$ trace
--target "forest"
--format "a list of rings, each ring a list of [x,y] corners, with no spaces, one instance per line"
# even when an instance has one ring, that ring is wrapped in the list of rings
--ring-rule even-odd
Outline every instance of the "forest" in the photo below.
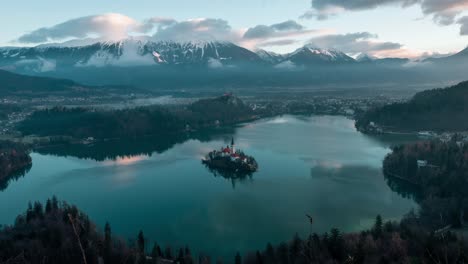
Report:
[[[218,126],[224,126],[250,120],[255,118],[253,110],[237,98],[231,95],[225,95],[217,98],[200,100],[188,106],[175,109],[169,109],[158,106],[149,106],[118,110],[109,110],[82,108],[76,108],[56,107],[37,111],[18,125],[18,130],[25,135],[52,136],[70,136],[74,138],[85,138],[92,137],[98,139],[130,138],[132,137],[165,135],[181,133],[185,131],[191,131]]]
[[[356,127],[361,131],[368,132],[372,129],[371,122],[380,127],[385,131],[440,131],[464,131],[468,130],[468,82],[463,82],[449,88],[424,91],[416,94],[410,101],[402,103],[396,103],[373,109],[366,112],[357,118]]]
[[[260,264],[339,263],[466,263],[468,259],[468,246],[454,234],[449,232],[440,235],[429,231],[421,226],[419,216],[410,212],[400,223],[385,221],[379,216],[376,217],[373,227],[359,233],[343,233],[335,228],[323,234],[312,233],[302,238],[297,234],[291,240],[274,246],[268,242],[264,250],[254,250],[250,252],[233,254],[232,260],[213,259],[202,253],[192,253],[189,247],[174,248],[156,243],[149,243],[142,230],[136,235],[135,239],[129,242],[119,238],[112,233],[111,225],[107,222],[102,230],[75,206],[60,201],[55,197],[46,201],[45,205],[39,202],[30,203],[24,213],[18,216],[12,226],[4,226],[0,228],[0,263],[47,263],[51,264],[60,263],[78,264],[111,263],[151,264],[156,263],[176,263],[189,264],[194,263],[207,264],[211,263]]]
[[[435,141],[425,141],[394,147],[393,152],[386,157],[383,163],[383,169],[390,186],[394,186],[398,192],[400,186],[409,185],[413,187],[411,189],[417,193],[417,200],[421,207],[421,219],[424,225],[432,229],[440,229],[448,226],[453,227],[463,227],[466,220],[466,213],[468,209],[468,160],[468,145],[466,145],[455,136],[450,142]]]
[[[10,180],[18,178],[24,175],[30,168],[32,164],[32,160],[30,156],[28,147],[22,144],[17,143],[9,141],[0,141],[0,191],[6,188]]]

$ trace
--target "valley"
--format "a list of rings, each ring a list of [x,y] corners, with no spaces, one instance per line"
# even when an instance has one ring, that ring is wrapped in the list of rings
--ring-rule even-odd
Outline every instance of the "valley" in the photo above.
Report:
[[[399,0],[195,1],[175,0],[163,2],[141,0],[113,2],[82,0],[78,3],[46,0],[39,1],[2,1],[0,45],[0,264],[364,264],[468,264],[468,46],[468,0]]]

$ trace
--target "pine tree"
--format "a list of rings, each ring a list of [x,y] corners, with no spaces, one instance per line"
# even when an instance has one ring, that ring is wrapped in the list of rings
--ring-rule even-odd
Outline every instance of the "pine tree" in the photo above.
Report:
[[[291,243],[290,248],[290,258],[292,263],[294,263],[296,258],[299,257],[302,246],[302,242],[298,234],[296,233]]]
[[[289,248],[287,244],[285,243],[281,243],[278,248],[278,257],[279,261],[283,264],[287,264],[290,263],[289,252]]]
[[[235,264],[242,264],[242,260],[241,256],[239,252],[238,251],[235,257]]]
[[[191,254],[191,252],[188,246],[186,246],[185,249],[185,254],[186,256],[190,256]]]
[[[30,201],[28,204],[28,208],[26,214],[26,221],[29,222],[33,219],[34,215],[33,214],[33,209],[32,204]]]
[[[256,253],[256,264],[263,264],[263,258],[260,252],[258,250]]]
[[[332,256],[332,257],[340,262],[344,259],[345,254],[344,241],[342,236],[340,232],[337,228],[333,228],[330,233],[331,235],[329,241],[329,250]]]
[[[165,251],[164,256],[166,259],[173,259],[172,255],[172,251],[171,247],[167,246],[169,247],[166,247]]]
[[[372,231],[374,238],[375,239],[380,238],[382,234],[383,228],[383,221],[381,216],[379,215],[377,215],[374,226]]]
[[[183,263],[184,261],[184,252],[182,248],[180,248],[178,253],[177,260],[179,263]]]
[[[49,214],[52,210],[52,203],[50,199],[47,199],[46,203],[46,207],[45,208],[46,214]]]
[[[137,244],[138,242],[138,249],[140,254],[144,254],[145,250],[145,239],[142,231],[140,231],[138,235]]]
[[[52,209],[54,210],[58,210],[58,200],[56,196],[54,195],[52,198]]]
[[[104,247],[104,263],[107,264],[111,263],[111,230],[110,226],[108,222],[106,222],[105,227]]]
[[[354,259],[356,264],[360,264],[364,263],[365,257],[364,243],[365,241],[366,235],[363,231],[360,235],[356,250],[356,251],[354,255]]]
[[[154,243],[151,255],[153,259],[154,260],[156,261],[157,259],[162,257],[162,253],[160,248],[158,244],[156,243]]]

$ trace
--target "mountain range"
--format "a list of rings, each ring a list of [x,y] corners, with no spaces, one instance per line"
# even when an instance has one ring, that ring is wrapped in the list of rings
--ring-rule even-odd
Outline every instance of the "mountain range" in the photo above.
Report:
[[[176,42],[172,41],[157,41],[131,38],[120,41],[112,42],[101,41],[96,43],[86,42],[81,45],[77,43],[51,44],[32,47],[8,47],[0,48],[0,68],[18,73],[68,79],[92,85],[122,84],[136,86],[163,86],[179,84],[179,86],[202,85],[218,85],[224,81],[234,85],[244,85],[248,82],[257,85],[306,85],[311,83],[342,82],[358,82],[367,83],[376,81],[381,82],[417,81],[424,72],[435,71],[429,74],[431,81],[452,81],[466,75],[466,71],[460,65],[468,62],[468,48],[450,57],[427,59],[415,66],[407,58],[375,58],[364,53],[356,59],[339,50],[318,48],[308,44],[290,53],[279,54],[262,50],[252,51],[229,42],[209,41]]]
[[[100,42],[83,46],[43,45],[32,47],[14,47],[0,48],[0,67],[5,68],[41,72],[54,71],[58,67],[78,67],[131,66],[168,65],[203,65],[213,68],[243,64],[268,65],[275,65],[286,62],[291,62],[297,65],[313,65],[353,63],[363,62],[351,57],[340,51],[329,49],[323,49],[308,45],[302,47],[291,53],[285,54],[278,54],[263,50],[251,51],[229,42],[211,42],[205,41],[193,42],[153,41],[130,39],[114,42]],[[373,57],[372,61],[380,61]]]

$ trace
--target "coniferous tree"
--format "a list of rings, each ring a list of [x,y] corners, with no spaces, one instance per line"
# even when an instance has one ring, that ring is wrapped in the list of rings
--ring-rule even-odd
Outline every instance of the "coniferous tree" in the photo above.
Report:
[[[58,210],[59,205],[58,204],[58,200],[56,196],[54,195],[52,198],[52,209],[54,210]]]
[[[283,242],[283,243],[280,244],[278,250],[278,258],[281,264],[282,263],[286,264],[290,263],[289,248],[287,244]]]
[[[337,228],[333,228],[330,233],[331,235],[329,241],[329,250],[332,257],[340,262],[344,260],[345,255],[345,251],[343,238],[340,232]]]
[[[375,239],[380,238],[382,234],[383,228],[383,221],[381,216],[379,215],[377,215],[374,226],[372,232],[373,230],[373,235]]]
[[[296,258],[297,257],[301,254],[300,253],[302,246],[302,242],[297,233],[296,233],[291,243],[290,248],[290,258],[292,263],[294,263]]]
[[[45,208],[46,214],[47,214],[51,213],[52,209],[52,203],[50,199],[47,199],[46,203],[46,207]]]
[[[158,260],[157,259],[162,257],[162,253],[160,248],[158,244],[156,243],[154,243],[151,255],[154,261]]]
[[[140,231],[138,235],[137,241],[138,249],[138,250],[140,254],[144,254],[145,250],[145,240],[144,235],[142,231]]]
[[[191,255],[191,252],[189,247],[187,245],[184,250],[185,250],[185,254],[186,256]]]
[[[235,257],[235,264],[242,264],[242,260],[241,256],[239,252],[238,251]]]
[[[263,264],[263,258],[260,252],[258,250],[256,253],[256,264]]]
[[[366,236],[366,235],[363,231],[360,235],[358,243],[356,249],[356,253],[354,254],[354,258],[355,264],[360,264],[364,263],[365,257],[365,253],[364,244]]]
[[[111,249],[112,245],[111,228],[109,223],[107,221],[105,225],[104,236],[104,260],[105,264],[107,264],[111,263]]]
[[[275,251],[271,243],[268,243],[266,249],[266,263],[272,263],[276,262],[276,256]]]
[[[180,248],[178,254],[177,258],[177,262],[178,262],[183,264],[184,262],[184,252],[182,248]]]
[[[34,215],[33,214],[33,207],[31,201],[30,203],[29,201],[28,206],[26,213],[26,221],[29,222],[33,219]]]
[[[164,256],[167,259],[173,259],[172,252],[172,251],[171,247],[167,246],[165,249]]]

